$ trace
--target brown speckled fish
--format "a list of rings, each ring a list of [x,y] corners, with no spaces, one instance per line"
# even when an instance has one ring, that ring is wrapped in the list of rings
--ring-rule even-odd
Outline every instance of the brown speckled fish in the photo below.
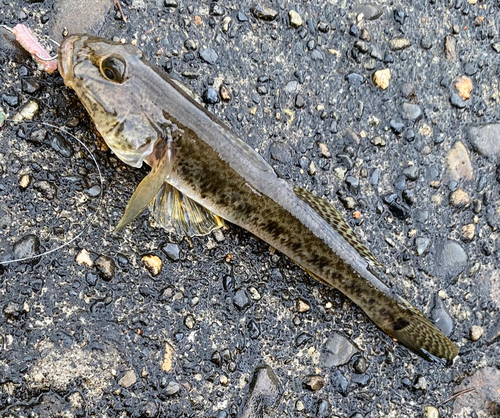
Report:
[[[429,360],[441,359],[450,363],[458,353],[458,348],[413,306],[395,294],[379,280],[380,267],[367,248],[362,244],[332,205],[303,189],[295,188],[276,176],[273,170],[260,156],[192,98],[183,87],[146,61],[136,46],[118,44],[87,35],[75,35],[64,39],[59,50],[59,69],[66,85],[75,90],[107,144],[122,161],[134,167],[141,167],[144,161],[151,166],[151,172],[138,186],[117,229],[123,228],[149,205],[156,220],[166,228],[171,228],[188,235],[203,235],[222,225],[221,218],[248,230],[288,256],[321,282],[338,289],[359,306],[385,332],[416,353]]]

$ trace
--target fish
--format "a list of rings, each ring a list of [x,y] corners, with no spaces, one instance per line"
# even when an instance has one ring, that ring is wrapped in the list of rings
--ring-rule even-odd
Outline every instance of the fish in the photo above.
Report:
[[[152,170],[140,183],[134,192],[116,229],[121,231],[149,206],[153,217],[164,228],[189,236],[204,235],[222,226],[225,220],[247,230],[287,256],[320,282],[337,289],[358,305],[371,320],[385,333],[425,359],[449,365],[458,354],[458,348],[415,307],[385,285],[386,271],[348,225],[332,204],[303,188],[291,185],[277,175],[263,157],[242,140],[228,127],[209,112],[178,82],[147,61],[142,51],[134,45],[117,43],[86,34],[66,36],[58,51],[58,67],[65,84],[76,92],[99,132],[115,155],[126,164],[138,168],[147,163]]]

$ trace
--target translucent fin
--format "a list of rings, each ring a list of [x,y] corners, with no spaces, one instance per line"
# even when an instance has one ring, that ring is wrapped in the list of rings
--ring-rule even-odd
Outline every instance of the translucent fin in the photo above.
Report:
[[[162,227],[168,230],[173,230],[181,235],[188,236],[199,236],[209,234],[210,232],[223,226],[223,221],[222,219],[191,199],[184,195],[171,185],[165,182],[155,199],[151,203],[151,210],[154,218]]]
[[[157,143],[149,160],[151,164],[151,171],[141,182],[136,189],[127,205],[125,212],[123,216],[114,232],[118,232],[140,215],[154,198],[163,185],[171,170],[171,158],[169,150],[169,145],[167,141],[163,140]]]
[[[342,236],[356,251],[372,265],[376,267],[382,268],[382,265],[375,258],[370,251],[360,239],[356,236],[354,232],[345,221],[340,213],[336,210],[334,206],[310,192],[304,189],[295,186],[294,192],[297,196],[311,207],[316,212]]]

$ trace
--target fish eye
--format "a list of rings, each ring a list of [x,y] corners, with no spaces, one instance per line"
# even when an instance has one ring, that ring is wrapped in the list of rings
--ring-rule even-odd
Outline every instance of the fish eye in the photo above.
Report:
[[[125,63],[122,59],[117,57],[112,56],[106,58],[101,62],[100,69],[102,76],[108,80],[118,83],[122,83],[125,78],[125,67],[126,69]]]

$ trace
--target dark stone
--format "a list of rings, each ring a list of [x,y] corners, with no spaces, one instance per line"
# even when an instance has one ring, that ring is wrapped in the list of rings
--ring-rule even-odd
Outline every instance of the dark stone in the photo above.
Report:
[[[3,96],[2,94],[2,98],[5,103],[12,107],[14,107],[18,106],[19,102],[18,96],[16,95],[8,95],[4,94]]]
[[[364,374],[366,372],[367,368],[367,363],[365,357],[361,356],[359,357],[358,357],[354,363],[353,367],[356,373],[360,374]]]
[[[13,252],[16,259],[30,258],[40,253],[40,240],[36,235],[32,234],[28,234],[20,239],[14,243],[13,248]]]
[[[249,337],[252,339],[257,339],[260,335],[260,327],[258,323],[253,319],[252,319],[248,322],[247,327],[247,329]]]
[[[453,106],[458,108],[462,109],[466,107],[466,104],[464,100],[460,97],[458,93],[454,92],[453,92],[450,97],[450,101]]]
[[[248,21],[248,17],[242,12],[240,10],[237,14],[237,20],[240,22],[244,22]]]
[[[94,264],[103,280],[108,281],[112,280],[114,276],[115,272],[115,263],[113,259],[103,255],[101,255],[96,259]]]
[[[220,3],[213,2],[210,6],[210,10],[209,11],[210,15],[215,16],[223,16],[225,13],[225,11],[222,5],[218,4]]]
[[[295,106],[300,109],[301,107],[302,109],[305,105],[305,100],[303,96],[299,94],[296,97],[295,102]]]
[[[399,135],[400,134],[402,133],[405,127],[404,123],[400,121],[393,119],[391,119],[390,124],[390,126],[393,132]]]
[[[408,219],[410,216],[410,210],[401,204],[395,201],[389,205],[389,209],[393,215],[399,219],[404,220]]]
[[[212,65],[216,63],[218,59],[218,55],[215,50],[211,48],[207,48],[205,49],[201,49],[199,52],[200,57],[206,62]]]
[[[292,162],[293,156],[293,150],[287,143],[279,141],[271,143],[269,150],[272,159],[279,162],[288,163]]]
[[[40,88],[40,84],[34,80],[33,79],[29,79],[23,78],[21,83],[23,92],[27,93],[32,94],[39,90]]]
[[[263,20],[271,21],[275,19],[278,15],[278,12],[270,8],[260,5],[256,5],[252,10],[252,12],[256,18]]]
[[[250,306],[250,300],[247,295],[245,290],[244,289],[240,289],[238,290],[237,290],[233,298],[233,302],[237,309],[241,311],[245,309],[249,306]]]
[[[341,394],[344,395],[347,395],[348,381],[337,368],[332,374],[330,380],[331,380],[331,384],[332,388]]]
[[[354,87],[358,87],[360,86],[364,83],[364,79],[362,75],[355,73],[351,73],[346,76],[346,78],[350,85]]]
[[[404,24],[406,17],[404,10],[394,10],[394,20],[402,25]]]
[[[420,175],[420,171],[418,167],[413,165],[407,167],[403,170],[403,174],[407,177],[406,178],[412,181],[414,181],[418,179]]]
[[[264,364],[256,368],[249,386],[245,401],[238,417],[245,418],[264,417],[264,412],[269,416],[276,416],[273,412],[278,406],[282,396],[282,389],[279,380],[269,365]]]
[[[323,33],[327,33],[330,29],[330,25],[329,27],[328,23],[323,22],[319,22],[318,25],[318,31],[322,32]]]
[[[172,261],[175,261],[179,260],[180,254],[180,250],[178,244],[169,243],[163,247],[162,250]]]
[[[219,102],[219,97],[217,92],[214,88],[210,87],[203,93],[203,99],[205,103],[210,104],[215,104]]]
[[[301,347],[311,343],[313,339],[312,335],[308,334],[309,333],[302,332],[297,336],[295,340],[295,344],[297,347]]]
[[[462,246],[458,242],[450,240],[441,241],[436,244],[434,254],[434,265],[433,275],[449,278],[456,277],[465,270],[468,262],[468,257]]]
[[[435,294],[433,300],[433,306],[430,313],[431,318],[436,326],[444,335],[448,337],[452,334],[454,327],[454,323],[452,318],[448,312],[441,298],[438,294]]]
[[[72,156],[73,155],[73,151],[71,142],[61,135],[57,133],[54,133],[50,141],[52,148],[62,156],[68,158]]]

